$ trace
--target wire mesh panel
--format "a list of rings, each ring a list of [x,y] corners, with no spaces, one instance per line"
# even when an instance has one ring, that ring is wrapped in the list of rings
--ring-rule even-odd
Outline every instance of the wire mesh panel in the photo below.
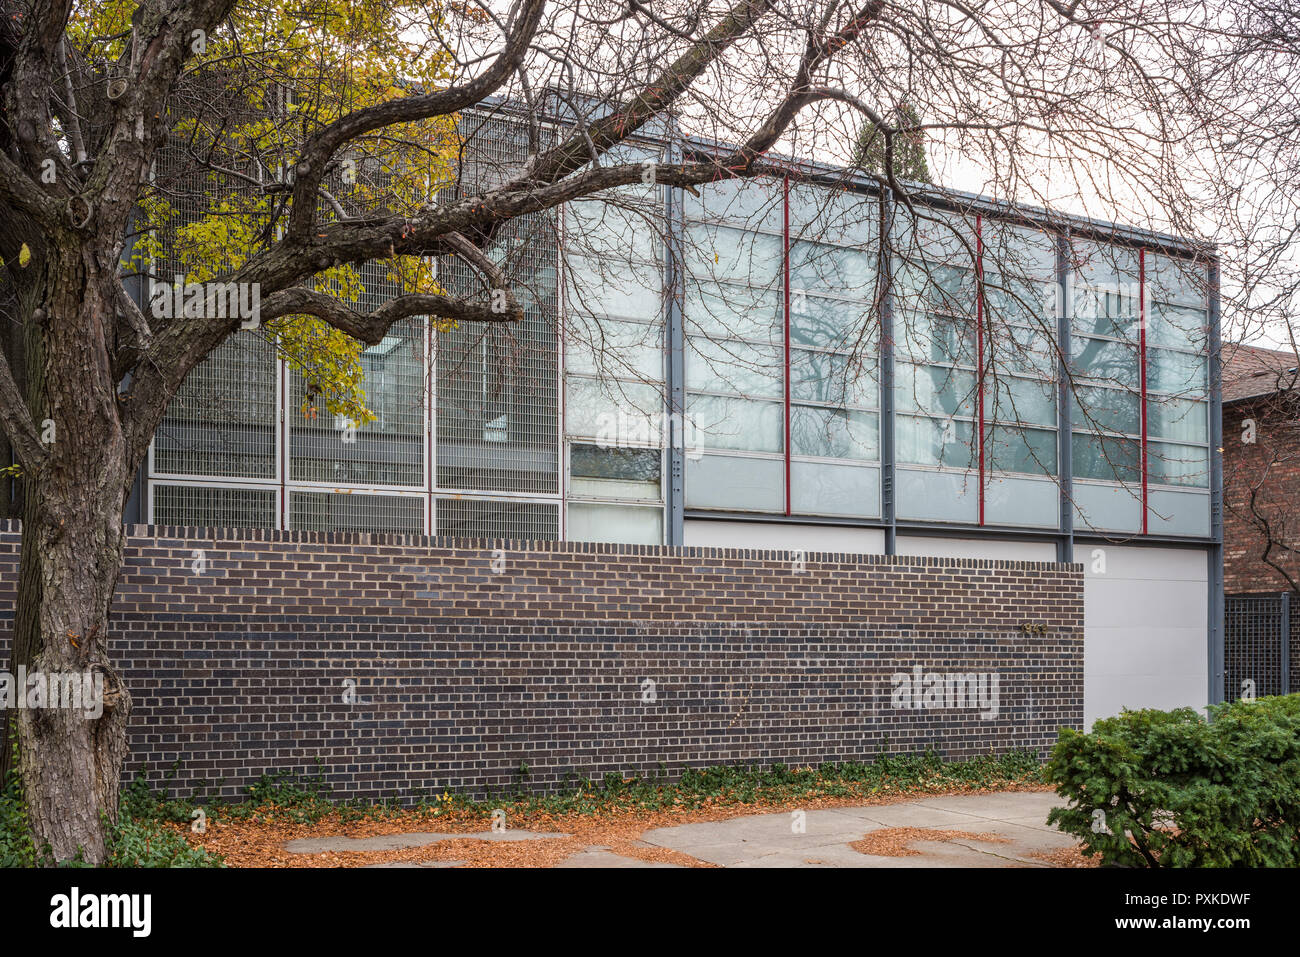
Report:
[[[522,500],[490,500],[455,498],[439,498],[436,502],[436,535],[471,538],[507,538],[523,540],[552,540],[559,537],[559,508],[557,503]]]
[[[153,473],[274,479],[276,475],[276,362],[274,349],[260,331],[242,331],[230,337],[189,374],[169,406],[155,438]],[[152,180],[161,202],[154,225],[162,254],[143,265],[155,282],[170,286],[176,277],[216,271],[232,264],[212,261],[209,249],[185,232],[186,227],[213,215],[219,201],[226,197],[249,197],[255,188],[205,170],[185,157],[185,144],[173,141],[158,152]]]
[[[559,484],[557,364],[557,245],[554,216],[548,213],[525,217],[501,225],[486,243],[485,252],[506,274],[526,316],[520,324],[465,324],[438,334],[436,352],[437,488],[557,493]],[[462,121],[466,142],[457,195],[471,195],[502,180],[520,166],[529,149],[526,126],[505,118],[474,115]],[[487,303],[491,295],[485,275],[455,256],[439,258],[439,279],[452,295]]]
[[[158,525],[233,528],[273,528],[277,526],[277,489],[271,488],[262,489],[241,487],[203,487],[157,483],[151,487],[151,523]]]
[[[290,371],[287,419],[290,423],[289,480],[339,484],[390,485],[420,488],[425,485],[425,419],[426,397],[424,369],[426,345],[425,319],[418,317],[397,322],[381,342],[364,350],[361,359],[366,407],[378,417],[364,424],[328,414],[314,396],[307,395],[305,379],[296,371]],[[378,270],[381,265],[368,262],[366,270]]]
[[[1290,622],[1285,595],[1225,596],[1224,666],[1225,686],[1225,700],[1231,701],[1246,698],[1289,693],[1289,681],[1284,681],[1284,642],[1290,641]]]
[[[201,475],[274,479],[276,475],[276,360],[273,347],[256,333],[247,332],[231,337],[188,375],[173,399],[155,436],[153,467],[154,474]]]
[[[293,530],[422,533],[425,527],[424,516],[426,496],[402,496],[357,492],[289,490],[289,527]]]

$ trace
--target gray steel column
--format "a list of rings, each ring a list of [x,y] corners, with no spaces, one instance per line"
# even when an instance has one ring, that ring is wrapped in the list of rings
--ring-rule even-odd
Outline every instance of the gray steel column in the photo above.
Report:
[[[1210,447],[1211,535],[1213,543],[1208,550],[1209,621],[1208,629],[1209,703],[1224,701],[1224,610],[1222,450],[1223,441],[1220,369],[1221,346],[1220,323],[1220,271],[1216,258],[1210,263],[1208,272],[1209,318]]]
[[[664,273],[666,336],[665,393],[667,421],[666,543],[670,545],[684,545],[684,478],[685,460],[684,437],[685,414],[684,405],[684,325],[683,321],[684,281],[681,266],[684,227],[681,190],[665,185],[663,191],[667,239],[664,250]],[[680,152],[674,137],[668,148],[670,162],[680,161]]]
[[[880,343],[879,348],[881,499],[881,513],[884,524],[885,554],[896,555],[895,454],[895,373],[893,315],[892,246],[893,205],[891,190],[883,188],[880,198],[882,207],[879,243],[878,268],[883,288],[880,304]]]
[[[1073,520],[1074,516],[1072,474],[1072,405],[1073,391],[1069,368],[1072,345],[1071,336],[1072,303],[1070,233],[1069,227],[1065,227],[1056,237],[1057,306],[1058,380],[1058,478],[1059,500],[1059,535],[1056,541],[1058,562],[1073,562]]]

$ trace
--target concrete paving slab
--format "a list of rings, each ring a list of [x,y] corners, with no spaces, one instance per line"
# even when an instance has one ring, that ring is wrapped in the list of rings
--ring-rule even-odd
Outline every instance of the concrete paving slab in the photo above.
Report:
[[[908,802],[896,804],[867,807],[854,809],[859,828],[875,826],[900,827],[918,827],[944,829],[970,829],[973,817],[957,812]]]
[[[798,819],[789,811],[741,816],[714,822],[701,822],[652,829],[641,836],[641,844],[680,851],[697,859],[725,867],[766,868],[802,867],[903,868],[932,867],[1044,867],[1046,863],[1033,855],[1076,846],[1073,839],[1044,824],[1048,811],[1061,800],[1052,793],[1013,792],[1005,793],[920,798],[891,804],[808,810]],[[521,841],[568,837],[564,833],[509,830],[459,834],[423,832],[360,838],[336,837],[293,840],[286,845],[290,852],[304,854],[356,851],[383,851],[425,846],[447,840]],[[896,858],[863,854],[849,846],[871,832],[886,828],[920,828],[993,833],[1006,842],[986,842],[962,837],[949,842],[917,840],[909,846],[920,853]],[[557,866],[568,868],[614,868],[677,867],[672,863],[646,861],[614,853],[608,846],[592,845],[572,855]],[[386,862],[373,867],[454,867],[463,862]]]
[[[1003,820],[1041,815],[1040,822],[1045,823],[1048,812],[1053,808],[1063,804],[1065,800],[1052,792],[1001,792],[982,795],[952,795],[920,799],[916,803],[923,806],[984,818]]]
[[[1046,812],[1060,800],[1053,794],[1020,792],[921,799],[891,804],[807,811],[804,832],[792,831],[790,813],[757,815],[654,829],[642,835],[643,843],[673,849],[724,867],[871,867],[894,868],[937,867],[1041,867],[1047,864],[1032,855],[1074,846],[1073,839],[1045,825]],[[910,846],[920,853],[901,857],[868,856],[848,846],[876,829],[905,827],[951,830],[994,834],[1006,839],[1005,843],[960,838],[951,842],[918,840]]]
[[[425,862],[388,862],[366,865],[364,869],[421,868],[452,868],[462,866],[467,862],[461,861],[427,861]]]
[[[361,838],[337,837],[307,838],[290,841],[285,846],[290,853],[313,854],[331,852],[384,851],[426,846],[445,840],[466,839],[476,839],[490,841],[516,841],[561,838],[569,835],[557,832],[536,832],[506,829],[507,830],[456,834],[452,833],[412,832]]]
[[[681,866],[668,862],[647,861],[614,853],[607,847],[591,846],[555,865],[560,868],[677,868]]]

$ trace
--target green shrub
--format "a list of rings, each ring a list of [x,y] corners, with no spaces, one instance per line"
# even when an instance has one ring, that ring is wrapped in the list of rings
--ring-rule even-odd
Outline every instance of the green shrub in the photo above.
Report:
[[[0,867],[5,868],[35,866],[37,856],[29,831],[26,806],[23,796],[20,777],[15,759],[0,788]]]
[[[122,814],[116,827],[110,830],[107,866],[125,868],[224,867],[222,859],[201,847],[191,846],[181,833],[165,828],[153,821],[139,821]]]
[[[1090,734],[1064,729],[1046,767],[1046,776],[1071,806],[1052,810],[1047,821],[1081,840],[1086,854],[1101,856],[1103,864],[1140,867],[1221,867],[1300,866],[1300,694],[1213,706],[1208,721],[1192,709],[1130,711],[1096,722]]]
[[[118,825],[108,830],[108,867],[223,867],[221,858],[201,848],[191,846],[180,832],[163,827],[164,815],[135,816],[149,807],[147,792],[142,792],[142,782],[138,782],[123,796]],[[0,791],[0,868],[53,866],[50,854],[38,854],[31,839],[21,781],[15,761]],[[83,866],[78,860],[62,866]]]

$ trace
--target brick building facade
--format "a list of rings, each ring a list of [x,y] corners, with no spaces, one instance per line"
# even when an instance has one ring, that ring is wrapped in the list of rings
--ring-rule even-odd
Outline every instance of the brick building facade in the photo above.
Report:
[[[578,777],[746,762],[804,765],[931,748],[953,758],[1025,748],[1044,754],[1062,728],[1083,726],[1083,567],[1042,562],[563,542],[448,541],[416,535],[258,530],[202,530],[136,526],[131,532],[113,614],[114,650],[134,699],[127,777],[144,768],[155,783],[175,763],[174,793],[235,797],[266,771],[320,769],[336,795],[372,798],[456,789],[478,794],[519,783],[546,790]],[[0,617],[11,619],[19,544],[16,527],[0,529]],[[919,675],[940,685],[912,688]]]
[[[1300,395],[1297,391],[1297,359],[1294,352],[1268,350],[1240,345],[1224,346],[1223,386],[1224,580],[1226,594],[1294,591],[1300,582],[1300,555],[1294,549],[1300,548],[1300,516],[1295,509],[1300,498]]]

